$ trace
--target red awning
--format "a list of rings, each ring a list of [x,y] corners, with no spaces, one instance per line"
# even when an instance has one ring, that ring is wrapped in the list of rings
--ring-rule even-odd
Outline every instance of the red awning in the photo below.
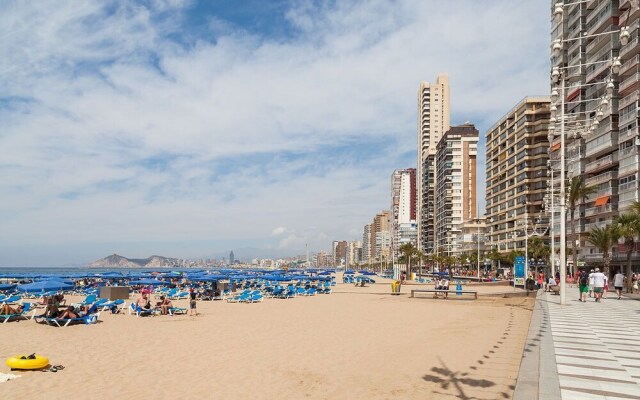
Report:
[[[561,143],[559,142],[551,146],[551,151],[553,151],[557,150],[561,147]]]
[[[602,206],[608,203],[610,196],[606,195],[607,196],[603,196],[596,198],[595,202],[595,206]]]

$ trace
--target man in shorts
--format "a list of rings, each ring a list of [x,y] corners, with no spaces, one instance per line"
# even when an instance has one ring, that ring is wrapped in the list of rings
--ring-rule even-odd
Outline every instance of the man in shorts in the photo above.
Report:
[[[578,284],[579,282],[580,300],[582,302],[586,302],[587,294],[589,290],[589,277],[586,271],[585,270],[581,270],[579,275]]]
[[[618,295],[617,299],[620,300],[622,291],[623,289],[625,277],[621,272],[621,270],[618,270],[616,274],[614,276],[614,287],[616,291],[617,297]]]
[[[596,302],[600,302],[603,294],[605,282],[605,275],[600,272],[599,268],[595,268],[595,273],[591,274],[594,284],[594,294]]]
[[[589,297],[594,297],[594,281],[593,277],[594,271],[592,268],[588,276],[589,278]]]

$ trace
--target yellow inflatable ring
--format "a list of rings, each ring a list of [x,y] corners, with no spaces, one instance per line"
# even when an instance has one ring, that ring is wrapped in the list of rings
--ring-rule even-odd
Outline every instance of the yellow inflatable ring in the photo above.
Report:
[[[5,363],[12,369],[23,370],[32,370],[45,368],[50,363],[47,357],[36,355],[34,359],[22,359],[22,354],[17,356],[8,358]],[[23,357],[28,357],[27,355]]]

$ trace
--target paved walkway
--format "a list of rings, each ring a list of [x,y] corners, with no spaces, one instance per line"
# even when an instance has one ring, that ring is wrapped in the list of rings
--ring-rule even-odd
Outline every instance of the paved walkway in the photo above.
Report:
[[[640,302],[629,299],[618,300],[609,293],[609,298],[597,304],[592,298],[585,303],[579,302],[576,288],[567,291],[567,304],[563,308],[559,303],[559,296],[546,293],[538,299],[547,304],[543,307],[551,329],[553,349],[541,349],[541,358],[554,353],[558,373],[555,385],[559,381],[562,400],[578,399],[583,400],[640,399]],[[540,387],[554,382],[545,381],[541,372]]]

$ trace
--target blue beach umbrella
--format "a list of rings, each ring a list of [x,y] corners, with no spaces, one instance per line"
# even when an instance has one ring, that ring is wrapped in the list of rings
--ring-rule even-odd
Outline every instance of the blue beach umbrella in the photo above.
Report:
[[[142,279],[138,280],[129,282],[130,284],[137,285],[142,285],[149,286],[147,285],[157,286],[166,284],[166,282],[152,279]]]
[[[11,290],[15,288],[17,286],[14,284],[0,284],[0,291]]]
[[[17,286],[17,290],[21,292],[27,292],[32,293],[53,291],[66,290],[74,288],[74,284],[68,284],[68,283],[56,280],[45,280]]]

